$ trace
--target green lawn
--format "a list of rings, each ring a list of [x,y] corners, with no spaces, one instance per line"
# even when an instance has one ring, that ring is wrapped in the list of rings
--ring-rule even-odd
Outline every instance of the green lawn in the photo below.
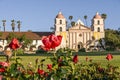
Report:
[[[120,55],[113,55],[113,59],[110,61],[109,62],[106,58],[106,55],[96,55],[98,56],[94,55],[93,56],[91,55],[79,55],[79,62],[83,63],[86,62],[86,58],[87,56],[90,60],[91,58],[93,62],[96,62],[101,63],[102,66],[104,66],[108,64],[109,63],[113,65],[118,66],[120,67]],[[31,62],[33,66],[34,64],[35,66],[35,61],[38,57],[39,61],[41,61],[39,60],[49,57],[53,57],[51,56],[37,55],[26,55],[22,56],[16,56],[22,58],[22,62],[26,67],[28,63]],[[0,56],[0,61],[5,61],[6,57],[4,56]],[[51,63],[51,62],[52,61],[48,60],[44,63],[46,64]],[[14,56],[13,57],[14,59]]]

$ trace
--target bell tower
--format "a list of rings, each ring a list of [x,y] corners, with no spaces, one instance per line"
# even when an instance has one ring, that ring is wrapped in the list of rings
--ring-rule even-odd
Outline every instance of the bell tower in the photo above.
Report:
[[[55,32],[62,32],[66,31],[66,20],[62,13],[60,12],[59,12],[55,19]]]
[[[92,24],[91,28],[93,32],[93,35],[96,40],[98,40],[105,37],[104,26],[104,20],[98,12],[97,12],[95,16],[94,16],[92,20]]]
[[[62,48],[66,47],[66,37],[67,39],[66,35],[67,37],[66,26],[66,20],[62,13],[63,12],[59,12],[56,17],[55,20],[54,27],[55,25],[55,32],[54,30],[56,36],[57,35],[61,35],[62,37],[62,42],[60,46],[60,48]]]

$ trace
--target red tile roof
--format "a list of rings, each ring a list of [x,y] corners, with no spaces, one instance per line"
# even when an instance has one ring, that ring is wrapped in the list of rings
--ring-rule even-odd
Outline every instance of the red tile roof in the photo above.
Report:
[[[40,38],[42,38],[42,36],[47,36],[55,33],[53,32],[32,32],[34,33],[38,35],[39,35]]]
[[[7,39],[7,38],[10,33],[14,33],[15,35],[20,36],[24,35],[29,39],[35,40],[39,40],[43,37],[41,36],[47,36],[54,33],[50,32],[0,32],[1,36],[0,34],[0,39]]]
[[[14,35],[20,36],[25,35],[28,39],[37,40],[42,39],[39,37],[40,36],[32,32],[0,32],[1,36],[0,37],[2,39],[7,39],[8,35],[11,33],[16,34]]]

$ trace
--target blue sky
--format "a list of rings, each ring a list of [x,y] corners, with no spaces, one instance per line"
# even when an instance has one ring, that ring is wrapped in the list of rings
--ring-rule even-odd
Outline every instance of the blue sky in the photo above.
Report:
[[[11,31],[11,20],[13,20],[13,19],[17,21],[19,20],[22,22],[21,27],[21,31],[26,31],[30,30],[35,31],[51,31],[50,28],[54,26],[54,19],[60,10],[69,22],[68,18],[71,14],[73,16],[73,20],[76,21],[79,19],[80,19],[85,23],[83,16],[86,15],[88,16],[87,23],[88,21],[88,26],[92,25],[91,24],[91,20],[96,13],[97,12],[101,13],[99,14],[105,13],[107,14],[107,18],[105,22],[105,28],[118,29],[120,26],[120,0],[0,0],[0,22],[1,30],[3,30],[2,21],[3,20],[5,19],[7,21],[6,24],[6,29],[7,31]],[[15,31],[17,31],[17,25]]]

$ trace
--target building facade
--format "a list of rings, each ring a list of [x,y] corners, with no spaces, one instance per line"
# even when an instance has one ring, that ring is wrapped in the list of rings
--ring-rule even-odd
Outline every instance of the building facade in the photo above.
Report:
[[[59,12],[56,17],[55,20],[55,35],[62,35],[63,37],[63,39],[61,45],[58,47],[64,48],[62,47],[67,47],[71,49],[80,50],[78,49],[85,48],[87,50],[89,50],[93,48],[95,49],[96,47],[96,49],[100,48],[101,44],[100,46],[99,40],[101,39],[103,42],[102,42],[104,46],[104,41],[103,40],[105,36],[104,27],[104,20],[98,12],[95,15],[92,20],[92,22],[91,27],[85,26],[83,22],[79,19],[75,24],[75,26],[71,26],[71,27],[67,29],[66,19],[62,13],[60,12]]]

